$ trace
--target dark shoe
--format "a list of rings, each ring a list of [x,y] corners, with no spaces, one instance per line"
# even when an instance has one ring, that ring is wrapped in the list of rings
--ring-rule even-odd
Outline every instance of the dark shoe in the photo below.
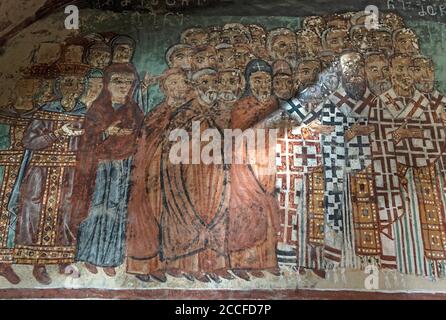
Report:
[[[264,278],[265,276],[262,271],[258,270],[254,270],[256,271],[250,271],[249,274],[256,278]]]
[[[194,282],[192,281],[196,281],[195,280],[194,276],[186,272],[183,272],[183,277],[184,277],[188,280]]]
[[[19,277],[15,272],[10,264],[6,264],[0,263],[0,276],[2,276],[7,279],[10,283],[15,285],[19,283],[20,283],[21,279]]]
[[[323,279],[325,279],[326,273],[324,270],[315,269],[311,270],[318,276]]]
[[[225,269],[221,269],[216,271],[213,273],[220,277],[227,280],[232,280],[236,278],[226,270]]]
[[[280,268],[272,268],[270,269],[266,269],[267,272],[275,276],[279,276],[281,275]]]
[[[110,277],[114,277],[116,274],[116,272],[114,268],[112,267],[106,267],[104,268],[103,269],[105,274]]]
[[[232,270],[233,273],[238,277],[246,281],[250,281],[250,277],[249,275],[246,271],[242,270]]]
[[[206,283],[210,282],[210,280],[205,273],[201,272],[194,272],[193,274],[194,278],[201,282]]]
[[[167,279],[165,273],[161,271],[155,271],[150,274],[151,277],[156,280],[163,283],[167,281]]]
[[[151,278],[150,275],[136,275],[135,277],[139,280],[143,282],[151,282]]]
[[[222,281],[219,276],[215,273],[210,273],[206,275],[213,281],[217,283],[221,283]]]
[[[97,274],[98,272],[98,271],[97,267],[89,263],[84,263],[85,268],[91,273],[93,274]]]
[[[42,266],[36,265],[33,268],[33,275],[38,282],[44,285],[48,285],[51,284],[52,280],[49,276],[45,267],[46,266]]]

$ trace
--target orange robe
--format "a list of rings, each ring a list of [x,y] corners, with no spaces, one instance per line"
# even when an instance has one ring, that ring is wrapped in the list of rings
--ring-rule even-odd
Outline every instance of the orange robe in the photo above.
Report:
[[[228,247],[230,254],[230,264],[232,269],[255,270],[273,269],[278,267],[276,255],[277,234],[279,230],[279,207],[274,193],[275,189],[275,173],[270,170],[269,174],[262,174],[262,169],[275,164],[267,161],[269,148],[275,148],[275,145],[271,146],[267,144],[264,152],[257,151],[257,156],[254,164],[231,164],[231,190],[228,235]],[[249,96],[239,100],[232,110],[231,128],[244,130],[258,127],[258,123],[278,108],[277,102],[273,97],[269,102],[262,104],[253,97]],[[266,129],[265,137],[268,137],[268,130]],[[245,149],[245,159],[247,150]]]

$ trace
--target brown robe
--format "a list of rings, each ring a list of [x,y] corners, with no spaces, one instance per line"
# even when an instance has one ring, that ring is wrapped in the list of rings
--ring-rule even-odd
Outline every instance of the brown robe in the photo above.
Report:
[[[261,175],[259,169],[264,165],[269,147],[274,147],[267,144],[262,157],[256,159],[256,164],[231,164],[231,190],[228,235],[228,248],[230,252],[230,264],[233,269],[257,270],[277,268],[276,249],[277,239],[276,235],[279,230],[280,223],[279,218],[279,210],[277,200],[274,194],[275,184],[275,174]],[[259,102],[252,96],[248,96],[237,102],[232,112],[232,128],[244,130],[256,127],[258,123],[264,119],[278,107],[277,101],[273,98],[267,103],[263,104]],[[268,131],[265,136],[268,137]]]
[[[160,246],[160,221],[162,204],[160,170],[162,140],[164,140],[171,117],[172,109],[166,102],[163,102],[152,111],[146,115],[142,131],[137,143],[137,149],[133,163],[134,170],[132,170],[131,179],[132,186],[130,195],[128,211],[127,244],[127,272],[134,274],[149,274],[164,267],[159,258]]]
[[[224,268],[227,260],[225,238],[228,201],[229,194],[228,173],[223,165],[185,164],[173,164],[169,159],[169,153],[174,142],[169,142],[169,133],[175,129],[184,129],[190,134],[193,120],[202,123],[201,130],[216,127],[207,109],[194,101],[184,105],[174,112],[169,112],[171,108],[164,103],[148,116],[135,159],[135,169],[132,175],[133,188],[131,194],[129,210],[128,255],[127,273],[149,274],[153,271],[175,269],[190,272],[209,272]]]

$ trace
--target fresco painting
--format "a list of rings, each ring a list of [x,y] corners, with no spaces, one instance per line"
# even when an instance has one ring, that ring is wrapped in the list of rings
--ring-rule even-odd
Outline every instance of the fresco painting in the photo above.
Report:
[[[126,28],[133,20],[123,20],[121,27],[113,28],[114,20],[104,15],[94,23],[94,14],[88,16],[89,26],[65,37],[33,44],[27,67],[21,69],[7,103],[0,110],[0,277],[1,288],[48,288],[159,289],[281,289],[314,288],[362,289],[369,270],[377,273],[382,290],[419,289],[442,291],[446,274],[446,108],[444,62],[444,41],[434,42],[419,36],[431,27],[445,35],[445,24],[409,21],[393,11],[380,12],[377,28],[369,28],[365,11],[345,11],[325,15],[293,17],[189,17],[187,24],[144,32],[144,27]]]

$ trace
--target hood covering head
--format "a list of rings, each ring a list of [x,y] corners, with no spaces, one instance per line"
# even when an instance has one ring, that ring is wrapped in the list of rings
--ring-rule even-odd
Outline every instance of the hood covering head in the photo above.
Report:
[[[271,75],[272,78],[273,71],[272,67],[265,61],[260,59],[255,59],[251,61],[250,61],[245,70],[245,77],[247,89],[247,93],[251,94],[251,89],[249,84],[249,80],[252,74],[256,73],[257,72],[265,72]]]

